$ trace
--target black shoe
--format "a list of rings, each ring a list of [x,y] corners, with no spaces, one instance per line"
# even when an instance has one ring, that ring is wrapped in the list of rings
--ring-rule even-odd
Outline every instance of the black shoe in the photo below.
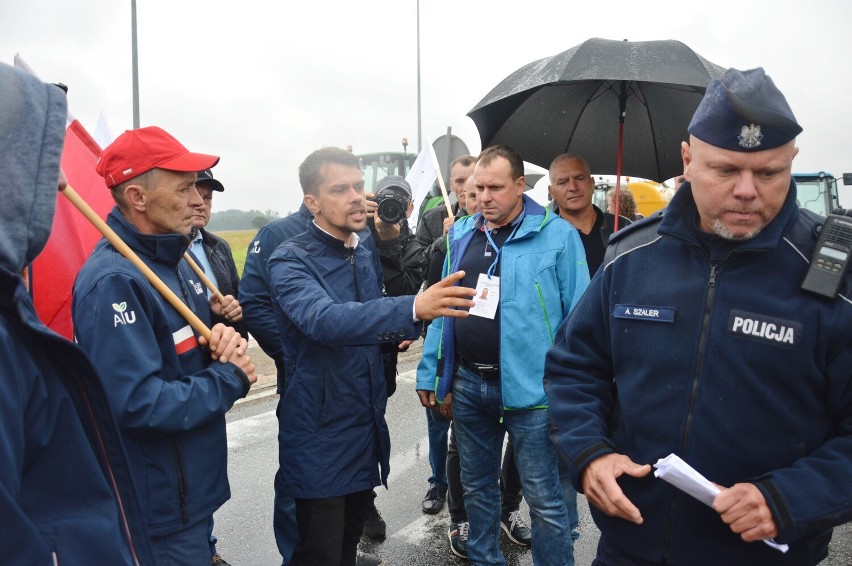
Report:
[[[448,532],[448,537],[450,544],[450,551],[455,555],[466,560],[468,557],[467,547],[469,524],[468,522],[464,522],[460,523],[451,523]]]
[[[364,527],[364,534],[368,537],[374,539],[384,539],[386,536],[386,524],[376,507],[374,501],[371,501],[368,507],[367,516]]]
[[[422,509],[424,513],[431,514],[437,514],[443,509],[446,499],[447,487],[436,485],[431,485],[427,493],[422,502]]]
[[[220,566],[230,566],[230,564],[226,561],[217,553],[211,557],[211,565]]]
[[[356,555],[356,559],[355,566],[385,566],[385,562],[380,558],[372,554],[361,552],[363,551],[358,550]]]
[[[531,540],[531,531],[522,520],[519,509],[501,517],[501,528],[511,541],[516,544],[522,546],[530,546]]]

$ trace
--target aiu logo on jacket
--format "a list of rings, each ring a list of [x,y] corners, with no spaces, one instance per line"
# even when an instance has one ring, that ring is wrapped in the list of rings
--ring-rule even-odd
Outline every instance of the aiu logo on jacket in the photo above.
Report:
[[[119,324],[124,325],[129,325],[135,323],[136,319],[135,311],[126,312],[127,304],[125,301],[120,303],[112,303],[112,306],[116,314],[114,314],[114,327],[117,327]]]

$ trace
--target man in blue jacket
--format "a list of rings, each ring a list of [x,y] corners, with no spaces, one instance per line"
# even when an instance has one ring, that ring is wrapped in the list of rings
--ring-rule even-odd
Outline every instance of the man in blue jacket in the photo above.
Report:
[[[613,236],[602,267],[572,316],[560,330],[547,359],[546,381],[554,428],[551,436],[571,469],[573,483],[585,492],[601,534],[596,564],[698,565],[814,565],[826,556],[832,527],[852,517],[852,278],[847,270],[839,297],[830,300],[801,290],[823,218],[798,207],[791,172],[796,137],[801,131],[785,98],[761,68],[742,72],[731,68],[721,80],[712,81],[689,126],[690,139],[681,146],[686,180],[665,210]],[[650,465],[673,452],[722,489],[709,507],[653,476]],[[790,545],[786,555],[759,541],[772,538]]]
[[[465,506],[470,526],[467,548],[469,562],[478,565],[506,564],[499,548],[501,498],[498,484],[505,433],[514,444],[515,460],[531,516],[533,561],[539,565],[573,565],[571,535],[576,509],[571,486],[564,492],[555,451],[548,438],[549,413],[543,385],[544,359],[555,330],[580,298],[590,279],[577,229],[524,195],[523,161],[515,149],[496,145],[481,152],[474,169],[475,184],[479,199],[479,214],[456,221],[449,231],[445,274],[462,269],[466,275],[460,284],[476,288],[477,306],[464,319],[437,319],[429,328],[417,374],[417,388],[422,404],[428,408],[440,401],[442,414],[452,419],[457,439]]]
[[[44,246],[50,233],[57,196],[57,178],[60,190],[66,185],[59,169],[67,115],[65,94],[57,86],[45,84],[19,70],[0,63],[0,140],[0,192],[5,200],[0,210],[0,353],[4,361],[0,370],[0,542],[5,563],[19,565],[76,564],[153,565],[140,506],[117,425],[91,362],[79,347],[49,330],[38,319],[22,273]]]
[[[279,462],[284,493],[295,498],[300,540],[291,559],[290,566],[314,564],[353,566],[373,487],[387,482],[391,442],[384,416],[388,398],[380,345],[418,338],[422,321],[441,316],[464,316],[468,313],[451,308],[471,306],[473,290],[452,285],[464,274],[455,274],[418,296],[382,297],[383,276],[370,251],[360,244],[359,234],[367,225],[367,208],[359,158],[350,152],[336,148],[324,148],[311,153],[298,169],[305,203],[313,218],[306,232],[281,244],[271,256],[268,269],[283,348],[287,381],[279,412]]]
[[[303,202],[297,212],[271,222],[260,229],[249,245],[239,289],[244,315],[243,325],[257,341],[265,353],[275,362],[277,374],[277,391],[283,394],[285,381],[284,360],[280,331],[272,309],[273,299],[267,266],[270,256],[281,243],[306,231],[313,217]],[[413,250],[415,242],[399,231],[384,238],[375,228],[366,229],[359,233],[361,244],[372,252],[377,269],[385,271],[386,294],[393,296],[412,293],[411,288],[415,281]],[[298,541],[298,529],[295,519],[295,501],[283,494],[281,484],[282,479],[280,468],[276,473],[274,481],[273,531],[278,549],[286,565]],[[365,534],[372,538],[383,539],[386,535],[386,525],[373,501],[369,505]],[[358,566],[374,566],[382,561],[376,556],[358,551]],[[367,201],[367,210],[375,216],[376,202]],[[280,400],[276,412],[279,417],[282,404]]]
[[[158,565],[209,565],[208,527],[212,513],[230,497],[227,473],[227,444],[224,416],[238,398],[245,396],[256,378],[252,362],[245,354],[248,343],[232,328],[220,323],[212,327],[209,341],[197,335],[179,313],[157,292],[136,267],[105,240],[100,241],[82,269],[74,285],[73,315],[77,339],[100,369],[111,406],[118,417],[144,505],[145,517]],[[161,128],[149,127],[125,132],[105,149],[97,165],[116,203],[106,222],[142,260],[205,324],[209,325],[211,309],[204,286],[182,258],[188,247],[194,210],[202,201],[195,187],[196,172],[216,165],[218,157],[192,153]],[[218,312],[228,320],[236,312],[225,307]]]

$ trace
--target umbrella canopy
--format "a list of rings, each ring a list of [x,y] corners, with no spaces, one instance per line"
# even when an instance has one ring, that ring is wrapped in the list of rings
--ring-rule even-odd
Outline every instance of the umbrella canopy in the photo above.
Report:
[[[502,81],[468,113],[478,128],[483,148],[497,144],[507,144],[517,149],[526,161],[548,168],[552,159],[561,153],[570,152],[586,158],[594,174],[624,174],[662,181],[681,173],[680,142],[688,139],[687,127],[710,81],[723,75],[726,69],[708,61],[680,42],[671,40],[639,42],[618,41],[593,38],[557,55],[538,60],[519,69]],[[620,143],[620,119],[623,119],[623,147]],[[619,172],[620,146],[624,149]]]

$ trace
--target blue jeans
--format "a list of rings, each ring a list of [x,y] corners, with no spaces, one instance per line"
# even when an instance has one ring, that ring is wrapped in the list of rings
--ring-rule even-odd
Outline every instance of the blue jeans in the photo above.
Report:
[[[444,487],[448,486],[447,469],[448,435],[450,422],[436,410],[426,408],[426,414],[429,449],[429,461],[431,469],[431,475],[428,481],[430,485],[439,485]]]
[[[545,409],[503,412],[501,382],[486,381],[463,366],[457,366],[452,389],[454,426],[458,444],[465,505],[470,523],[468,546],[469,563],[475,566],[505,566],[505,560],[499,549],[500,525],[500,491],[498,486],[504,435],[508,434],[514,445],[515,457],[525,498],[530,508],[532,537],[531,547],[534,564],[538,566],[573,566],[573,545],[570,532],[569,513],[556,453],[549,439],[549,412]]]
[[[217,537],[213,535],[214,523],[214,519],[212,515],[209,520],[208,531],[208,541],[210,553],[211,557],[217,553],[216,549],[216,545],[218,541]]]

